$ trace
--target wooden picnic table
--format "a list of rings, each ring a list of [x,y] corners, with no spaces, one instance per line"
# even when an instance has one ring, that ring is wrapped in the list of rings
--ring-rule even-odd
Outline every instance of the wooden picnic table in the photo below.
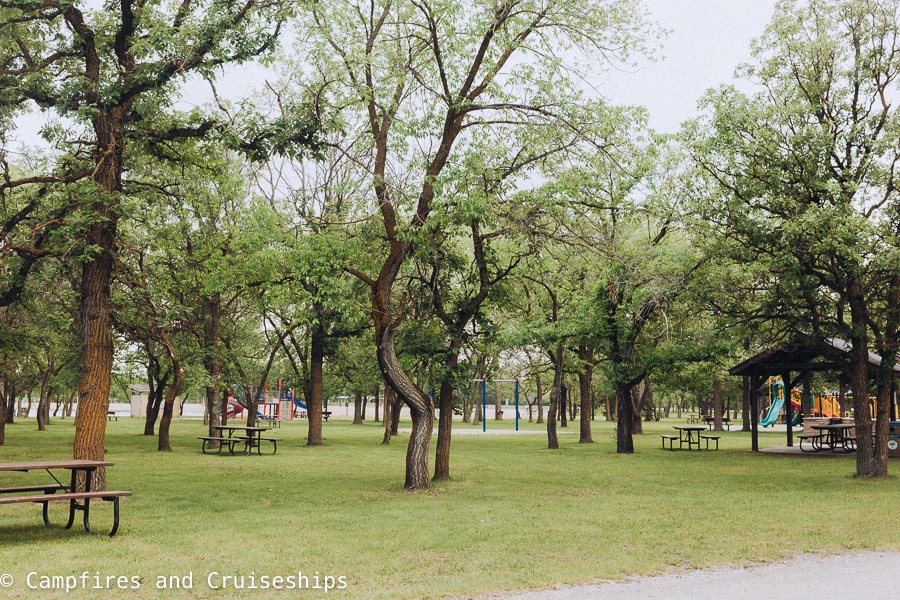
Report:
[[[699,451],[700,449],[700,440],[699,433],[707,429],[705,425],[679,425],[672,427],[679,431],[679,446],[680,448],[687,444],[689,450],[694,444]]]
[[[836,423],[832,424],[827,424],[809,425],[813,429],[822,432],[817,440],[814,439],[812,443],[814,450],[819,451],[824,449],[824,445],[828,445],[830,450],[834,453],[839,448],[847,452],[851,452],[855,449],[848,446],[849,438],[845,435],[848,430],[854,428],[856,424],[850,423]]]
[[[48,511],[49,501],[69,501],[69,517],[64,529],[70,529],[74,523],[76,510],[84,513],[83,521],[86,532],[92,533],[90,525],[90,500],[95,499],[112,502],[114,507],[114,522],[109,537],[115,536],[119,526],[119,498],[133,494],[126,491],[92,491],[94,474],[97,469],[114,465],[110,462],[89,460],[72,459],[70,460],[49,460],[0,463],[0,472],[15,472],[46,471],[55,483],[0,488],[0,505],[23,503],[41,503],[43,507],[42,513],[45,526],[51,527]],[[70,470],[70,483],[66,486],[53,474],[52,470]],[[80,473],[84,473],[85,491],[76,491],[76,484]],[[26,493],[42,492],[36,495]]]
[[[711,431],[712,427],[713,428],[715,420],[715,416],[705,416],[702,418]],[[726,427],[730,432],[730,418],[722,416],[721,420],[722,424],[726,426]]]
[[[266,441],[271,442],[273,446],[273,454],[277,452],[277,438],[266,438],[262,437],[262,432],[269,431],[269,427],[247,426],[220,425],[212,427],[218,434],[218,436],[208,437],[199,437],[203,440],[201,448],[203,453],[207,453],[208,442],[219,442],[218,453],[220,453],[223,447],[228,445],[229,451],[233,456],[235,448],[238,444],[244,444],[244,453],[250,454],[255,446],[257,450],[257,454],[261,454],[261,442]],[[238,431],[246,434],[237,436],[233,435]]]

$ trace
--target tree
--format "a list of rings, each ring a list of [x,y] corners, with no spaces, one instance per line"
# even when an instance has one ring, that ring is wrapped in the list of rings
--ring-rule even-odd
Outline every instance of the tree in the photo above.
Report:
[[[727,87],[709,94],[704,103],[708,118],[690,128],[696,160],[716,186],[705,214],[726,240],[730,258],[739,261],[760,261],[766,274],[755,283],[764,294],[762,317],[778,323],[784,329],[824,338],[839,337],[848,340],[852,348],[844,370],[851,375],[856,431],[860,441],[872,438],[869,404],[869,352],[872,347],[885,355],[878,373],[882,386],[892,378],[897,341],[883,334],[896,328],[895,285],[900,263],[895,260],[899,241],[895,171],[900,159],[897,112],[891,102],[898,92],[900,18],[896,0],[792,0],[779,3],[771,24],[753,46],[753,63],[742,68],[745,76],[762,86],[762,92],[749,96]],[[887,475],[887,406],[878,405],[875,451],[867,442],[858,444],[856,472],[863,477]]]
[[[122,176],[132,156],[132,146],[157,148],[168,140],[209,134],[216,122],[174,113],[172,106],[178,83],[191,73],[209,75],[220,65],[252,59],[272,48],[293,3],[276,1],[258,2],[186,2],[178,5],[149,7],[127,0],[96,11],[84,11],[72,3],[50,0],[37,3],[3,0],[0,4],[0,29],[4,30],[0,72],[0,112],[4,115],[31,102],[74,124],[70,131],[58,126],[52,138],[65,149],[53,168],[43,173],[13,180],[7,168],[0,192],[23,186],[37,186],[37,198],[60,186],[68,197],[59,210],[59,218],[72,228],[68,235],[79,246],[82,264],[79,314],[82,325],[82,367],[74,448],[74,458],[102,459],[113,356],[113,344],[110,313],[110,290],[124,196],[129,190]],[[293,123],[292,137],[302,143],[311,141],[313,128],[308,121]],[[22,257],[18,277],[27,275],[28,265],[45,250],[39,247]],[[4,224],[13,229],[33,208],[25,207]],[[98,473],[98,485],[105,485],[105,473]]]
[[[418,0],[370,4],[317,2],[303,26],[310,31],[310,43],[303,48],[313,66],[303,86],[341,109],[340,121],[347,133],[342,149],[368,171],[373,198],[361,215],[377,214],[385,231],[381,262],[375,275],[353,268],[353,273],[369,285],[378,361],[386,381],[411,411],[413,423],[407,455],[405,488],[429,488],[428,455],[433,419],[433,403],[398,363],[394,339],[402,321],[404,303],[394,298],[394,286],[415,245],[427,241],[434,210],[443,197],[445,168],[452,162],[457,143],[499,122],[529,127],[536,119],[552,118],[556,108],[546,93],[563,79],[555,49],[565,46],[600,58],[615,57],[639,49],[646,30],[632,2],[612,2],[507,0],[489,5],[472,2]]]

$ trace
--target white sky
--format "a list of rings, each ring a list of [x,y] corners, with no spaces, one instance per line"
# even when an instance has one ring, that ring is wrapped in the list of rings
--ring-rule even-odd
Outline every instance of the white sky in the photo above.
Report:
[[[750,58],[749,49],[750,41],[761,34],[769,22],[774,11],[775,0],[644,0],[655,20],[671,33],[663,43],[662,59],[635,72],[617,72],[612,74],[601,92],[616,103],[646,106],[649,110],[651,127],[659,131],[669,133],[677,131],[680,123],[695,115],[697,101],[707,89],[731,81],[735,68]]]
[[[694,116],[698,99],[707,89],[731,81],[735,67],[749,58],[749,42],[761,33],[771,17],[776,0],[644,0],[654,20],[671,33],[664,41],[661,59],[632,72],[614,71],[600,86],[600,93],[614,103],[646,106],[649,110],[651,127],[662,132],[675,132],[683,121]],[[221,94],[231,99],[252,96],[254,87],[262,85],[261,75],[242,68],[235,71],[217,86]],[[21,145],[42,145],[36,133],[47,120],[39,115],[33,114],[19,119],[19,127],[8,147],[15,148]],[[189,86],[189,93],[180,108],[210,101],[205,84]]]

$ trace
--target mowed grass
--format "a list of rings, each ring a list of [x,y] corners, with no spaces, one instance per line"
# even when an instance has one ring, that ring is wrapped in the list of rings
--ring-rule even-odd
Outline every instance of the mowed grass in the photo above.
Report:
[[[595,420],[595,444],[579,445],[577,435],[561,434],[559,451],[547,451],[545,435],[460,435],[453,440],[453,481],[419,494],[402,491],[407,434],[382,447],[380,423],[355,426],[343,419],[325,424],[326,446],[305,448],[305,422],[286,423],[275,435],[283,439],[275,456],[202,455],[198,445],[205,426],[194,420],[173,423],[173,453],[156,453],[156,439],[140,436],[143,420],[125,418],[108,424],[109,487],[134,491],[122,504],[122,528],[116,538],[84,535],[79,522],[71,532],[42,527],[39,505],[0,506],[0,572],[14,576],[14,586],[3,591],[5,597],[130,598],[241,598],[324,597],[324,590],[209,589],[208,574],[271,576],[293,575],[346,577],[346,589],[328,591],[328,597],[363,598],[469,597],[487,593],[722,565],[776,560],[801,552],[837,553],[865,549],[900,549],[900,478],[869,482],[853,478],[854,458],[818,459],[752,455],[748,433],[724,432],[720,452],[662,451],[658,433],[671,432],[673,421],[647,425],[645,436],[637,436],[634,456],[616,456],[612,424]],[[70,457],[73,422],[56,420],[46,432],[36,432],[32,419],[7,428],[7,445],[0,449],[0,461]],[[29,571],[45,575],[78,575],[142,577],[140,590],[76,590],[69,593],[28,590],[25,584]],[[193,590],[157,590],[158,576],[185,576],[193,572]],[[0,486],[46,481],[46,473],[2,473]],[[98,529],[109,523],[110,505],[94,503],[93,518]],[[784,434],[762,433],[763,446],[783,444]]]

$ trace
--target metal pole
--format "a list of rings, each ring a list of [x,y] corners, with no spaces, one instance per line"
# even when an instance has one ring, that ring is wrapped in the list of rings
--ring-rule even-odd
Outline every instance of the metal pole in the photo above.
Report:
[[[487,421],[486,414],[486,378],[483,377],[481,381],[482,381],[482,405],[483,403],[482,412],[482,418],[483,432],[486,432],[486,419]]]
[[[519,381],[517,377],[515,380],[515,401],[516,423],[516,431],[519,431]]]

